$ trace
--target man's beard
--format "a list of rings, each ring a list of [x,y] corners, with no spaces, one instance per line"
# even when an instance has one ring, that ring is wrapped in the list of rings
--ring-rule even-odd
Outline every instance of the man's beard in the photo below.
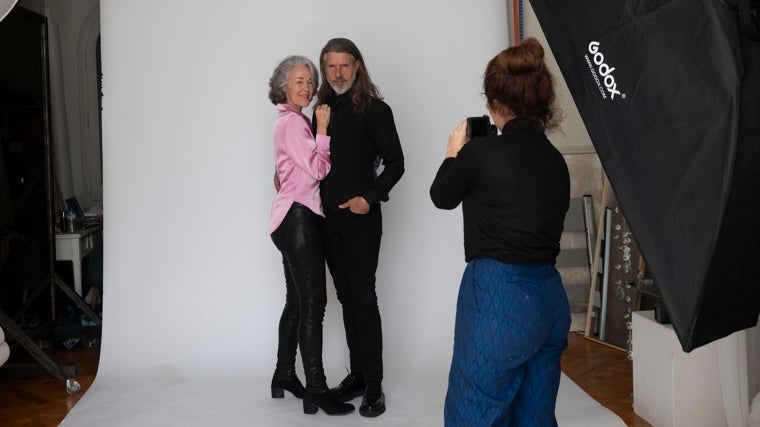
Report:
[[[332,88],[336,94],[337,95],[341,95],[349,91],[353,84],[355,80],[356,76],[356,74],[354,74],[351,79],[351,80],[346,82],[342,87],[337,87],[331,80],[329,83]]]

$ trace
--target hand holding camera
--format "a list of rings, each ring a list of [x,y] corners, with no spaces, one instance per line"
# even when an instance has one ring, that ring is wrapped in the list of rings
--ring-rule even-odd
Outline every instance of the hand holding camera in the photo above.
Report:
[[[467,141],[467,120],[460,123],[452,132],[449,137],[446,153],[446,157],[456,157],[458,153]]]
[[[446,157],[456,157],[458,153],[465,144],[474,138],[497,134],[497,130],[495,125],[491,124],[488,115],[477,117],[469,117],[458,125],[450,135],[447,147]]]

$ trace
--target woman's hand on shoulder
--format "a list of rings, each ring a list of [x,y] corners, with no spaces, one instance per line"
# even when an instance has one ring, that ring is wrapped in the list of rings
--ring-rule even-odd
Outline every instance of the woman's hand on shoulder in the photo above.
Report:
[[[325,104],[321,104],[316,107],[314,111],[315,113],[317,125],[317,133],[320,134],[327,135],[327,130],[330,118],[331,112],[329,105]]]

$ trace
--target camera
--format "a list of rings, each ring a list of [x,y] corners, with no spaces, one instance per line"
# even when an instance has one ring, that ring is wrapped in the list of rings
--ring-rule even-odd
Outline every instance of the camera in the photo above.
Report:
[[[479,117],[467,117],[467,139],[468,141],[474,138],[498,134],[496,126],[490,123],[489,115],[484,115]]]

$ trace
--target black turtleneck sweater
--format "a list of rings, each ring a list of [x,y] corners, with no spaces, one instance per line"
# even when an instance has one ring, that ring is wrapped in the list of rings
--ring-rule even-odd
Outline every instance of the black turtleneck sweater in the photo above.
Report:
[[[338,210],[338,205],[343,203],[356,196],[363,196],[370,205],[388,200],[390,191],[404,173],[404,158],[391,108],[380,99],[373,99],[370,107],[365,112],[355,112],[348,93],[327,100],[332,109],[328,133],[330,137],[331,169],[328,175],[321,181],[320,190],[323,206],[327,213]],[[383,171],[377,176],[376,160],[382,160]]]
[[[477,138],[465,144],[456,157],[446,158],[441,165],[430,189],[431,198],[436,207],[443,209],[454,209],[462,202],[464,229],[465,259],[488,258],[511,264],[555,264],[565,217],[569,204],[569,173],[563,157],[542,132],[508,123],[500,135]]]

